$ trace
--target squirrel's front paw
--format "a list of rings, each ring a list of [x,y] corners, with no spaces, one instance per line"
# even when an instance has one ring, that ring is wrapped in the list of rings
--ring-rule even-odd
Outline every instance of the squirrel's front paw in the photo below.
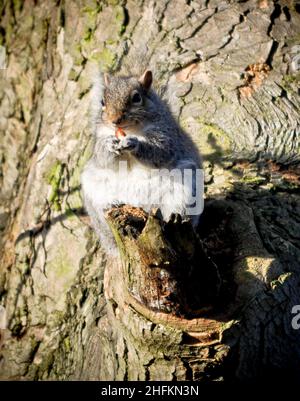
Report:
[[[118,148],[121,152],[122,150],[131,151],[135,150],[138,146],[139,142],[138,138],[133,136],[126,136],[121,139],[119,144],[118,147]]]
[[[118,155],[120,154],[119,146],[120,140],[117,138],[113,136],[112,136],[107,139],[106,146],[109,152],[114,153]]]

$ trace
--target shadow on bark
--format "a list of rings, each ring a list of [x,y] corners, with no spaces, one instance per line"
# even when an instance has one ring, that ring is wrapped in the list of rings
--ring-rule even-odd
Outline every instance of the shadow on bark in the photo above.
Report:
[[[299,334],[292,326],[292,306],[300,303],[298,292],[299,284],[299,272],[290,248],[299,254],[298,240],[294,236],[296,231],[299,238],[299,226],[282,227],[282,215],[286,220],[286,225],[293,220],[293,204],[296,200],[296,194],[274,193],[238,183],[221,199],[208,199],[198,230],[199,238],[185,227],[185,223],[176,217],[167,223],[162,223],[157,212],[149,216],[144,215],[136,225],[141,210],[114,209],[107,215],[122,255],[123,262],[117,273],[110,267],[110,279],[107,288],[108,300],[114,304],[115,318],[120,320],[120,315],[126,314],[127,307],[124,308],[124,300],[135,312],[153,322],[180,330],[182,337],[172,352],[190,367],[192,380],[238,379],[242,380],[265,379],[282,375],[291,379],[300,372]],[[185,357],[185,346],[194,348],[193,357]],[[120,276],[127,289],[120,290]],[[206,352],[209,357],[206,361],[199,356]],[[119,280],[115,289],[114,273]],[[278,235],[281,229],[285,231],[281,239]],[[277,235],[276,246],[271,240]],[[121,302],[120,293],[125,298]],[[288,234],[289,228],[293,233]]]
[[[62,341],[49,360],[47,377],[113,380],[135,379],[200,380],[255,380],[281,376],[292,378],[300,372],[299,331],[292,329],[292,306],[300,304],[299,289],[299,202],[296,188],[288,192],[264,189],[257,183],[243,183],[237,171],[237,180],[229,190],[217,197],[207,198],[197,233],[177,215],[168,222],[162,222],[158,210],[150,217],[144,212],[127,206],[110,211],[109,219],[124,261],[108,260],[105,270],[104,289],[96,277],[83,282],[80,274],[77,279],[81,302],[75,307],[71,289],[61,335]],[[82,362],[77,362],[65,372],[56,368],[66,357],[64,340],[73,337],[80,324],[87,335],[80,353]],[[50,227],[67,219],[67,214],[63,213],[42,225],[26,231],[18,238],[19,242],[31,236],[46,235]],[[78,315],[92,295],[96,311],[86,323],[85,319],[75,328],[70,317]],[[77,217],[88,223],[84,209],[73,209]],[[18,328],[10,327],[13,336],[19,337]],[[90,256],[99,248],[91,242]],[[32,377],[39,378],[46,371],[40,370]],[[88,255],[82,266],[88,265]]]

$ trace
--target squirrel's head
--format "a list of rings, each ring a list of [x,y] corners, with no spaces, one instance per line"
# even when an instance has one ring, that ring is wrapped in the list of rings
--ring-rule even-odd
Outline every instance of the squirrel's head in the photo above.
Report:
[[[104,74],[104,95],[102,101],[102,121],[123,128],[135,126],[144,121],[147,116],[145,106],[147,94],[152,84],[152,71],[146,70],[144,74],[139,78],[129,77],[117,77]]]

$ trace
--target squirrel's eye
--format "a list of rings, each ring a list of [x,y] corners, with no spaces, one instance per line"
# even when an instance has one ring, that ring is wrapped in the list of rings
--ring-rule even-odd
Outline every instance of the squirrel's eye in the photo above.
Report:
[[[135,92],[132,96],[132,103],[139,104],[143,101],[142,100],[141,95],[137,92]]]
[[[103,99],[101,101],[102,111],[105,111],[106,109],[105,103]]]

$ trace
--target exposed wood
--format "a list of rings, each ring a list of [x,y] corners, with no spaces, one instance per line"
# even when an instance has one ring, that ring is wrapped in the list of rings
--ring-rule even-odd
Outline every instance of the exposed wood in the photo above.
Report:
[[[153,310],[180,315],[191,315],[201,308],[207,309],[215,299],[219,291],[220,281],[217,268],[205,254],[200,241],[189,221],[182,222],[180,215],[175,215],[168,223],[164,223],[158,209],[148,216],[140,209],[126,206],[113,209],[107,214],[107,219],[114,234],[122,256],[123,268],[123,277],[130,294],[138,301]]]

